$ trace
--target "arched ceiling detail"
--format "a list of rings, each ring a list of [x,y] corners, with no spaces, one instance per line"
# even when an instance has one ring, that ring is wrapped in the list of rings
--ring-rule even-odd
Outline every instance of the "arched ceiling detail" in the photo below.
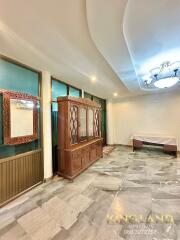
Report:
[[[176,61],[180,60],[180,23],[180,0],[145,0],[120,0],[105,1],[103,0],[86,0],[86,5],[88,24],[91,36],[98,49],[109,63],[120,79],[132,93],[140,94],[144,94],[156,92],[164,92],[176,89],[180,89],[180,84],[168,89],[159,90],[154,88],[150,89],[145,86],[143,82],[143,77],[148,74],[151,69],[159,66],[166,61]]]
[[[132,62],[123,33],[123,22],[124,12],[126,8],[127,0],[121,0],[123,1],[116,0],[110,1],[98,0],[86,0],[86,4],[87,16],[88,24],[91,36],[97,47],[102,54],[109,63],[118,76],[121,81],[126,85],[130,91],[135,92],[140,91],[135,71]]]
[[[124,34],[126,41],[131,57],[133,64],[141,89],[147,91],[147,89],[145,88],[142,80],[144,76],[148,74],[151,69],[158,67],[164,62],[171,62],[180,61],[180,24],[179,26],[180,18],[180,0],[145,0],[147,1],[141,0],[129,0],[127,4],[125,13],[124,18],[123,26]],[[170,89],[180,89],[179,85],[178,85]],[[155,89],[151,90],[155,92]]]

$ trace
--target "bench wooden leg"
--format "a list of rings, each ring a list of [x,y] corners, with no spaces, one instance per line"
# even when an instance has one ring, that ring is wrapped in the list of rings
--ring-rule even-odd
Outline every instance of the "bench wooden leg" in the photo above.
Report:
[[[173,152],[174,156],[177,157],[177,146],[175,145],[166,145],[165,143],[164,147],[164,151],[167,152]]]

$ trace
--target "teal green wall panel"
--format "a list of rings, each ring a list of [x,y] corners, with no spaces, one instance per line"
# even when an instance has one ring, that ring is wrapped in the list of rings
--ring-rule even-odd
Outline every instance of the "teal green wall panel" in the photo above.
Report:
[[[55,146],[58,144],[58,111],[53,111],[52,114],[52,145]]]
[[[15,144],[14,146],[10,146],[6,145],[7,146],[1,145],[0,146],[0,159],[16,155],[15,152],[16,152],[15,149]]]
[[[52,98],[53,100],[57,100],[57,97],[62,96],[67,96],[67,85],[59,81],[53,79],[52,82]]]
[[[101,99],[97,97],[93,96],[93,102],[94,100],[97,104],[101,104],[102,99]]]
[[[22,67],[9,62],[4,60],[0,59],[0,88],[3,89],[17,91],[27,93],[34,96],[38,96],[39,94],[39,90],[38,73],[32,71]]]
[[[92,100],[92,95],[88,94],[89,93],[84,92],[84,98],[86,98]]]
[[[81,96],[81,91],[78,89],[71,87],[69,87],[69,94],[70,96],[79,97]]]
[[[1,59],[0,60],[0,89],[2,89],[27,93],[34,96],[39,96],[39,75],[38,73],[20,66]],[[2,94],[0,94],[0,159],[34,150],[40,148],[40,103],[38,106],[38,111],[39,124],[38,131],[38,139],[29,143],[16,145],[4,145],[3,142],[3,116],[2,105],[3,103]]]
[[[58,136],[58,105],[56,102],[52,102],[52,112],[51,116],[52,120],[52,149],[53,167],[53,172],[57,172],[57,154]],[[68,91],[68,87],[66,84],[54,79],[52,79],[52,100],[56,101],[58,97],[63,96],[67,96]]]
[[[0,146],[3,142],[3,122],[2,109],[3,111],[2,106],[2,94],[0,94]]]

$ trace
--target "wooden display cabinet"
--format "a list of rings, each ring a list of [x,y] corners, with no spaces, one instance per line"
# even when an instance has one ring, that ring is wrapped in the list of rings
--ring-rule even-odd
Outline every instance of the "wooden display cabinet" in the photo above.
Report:
[[[103,144],[103,140],[101,137],[101,107],[96,103],[88,99],[66,96],[68,97],[59,97],[58,100],[58,174],[68,179],[72,179],[78,175],[87,168],[94,162],[103,156],[103,152],[102,148]]]

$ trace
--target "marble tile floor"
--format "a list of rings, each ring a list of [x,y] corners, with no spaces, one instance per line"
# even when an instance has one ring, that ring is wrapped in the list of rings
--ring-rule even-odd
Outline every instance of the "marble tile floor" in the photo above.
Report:
[[[72,183],[67,180],[57,177],[47,183],[42,184],[0,209],[0,240],[107,240],[176,240],[180,240],[180,158],[174,158],[173,156],[165,154],[160,150],[146,149],[133,153],[130,147],[117,146],[111,153],[98,161],[74,180]]]

